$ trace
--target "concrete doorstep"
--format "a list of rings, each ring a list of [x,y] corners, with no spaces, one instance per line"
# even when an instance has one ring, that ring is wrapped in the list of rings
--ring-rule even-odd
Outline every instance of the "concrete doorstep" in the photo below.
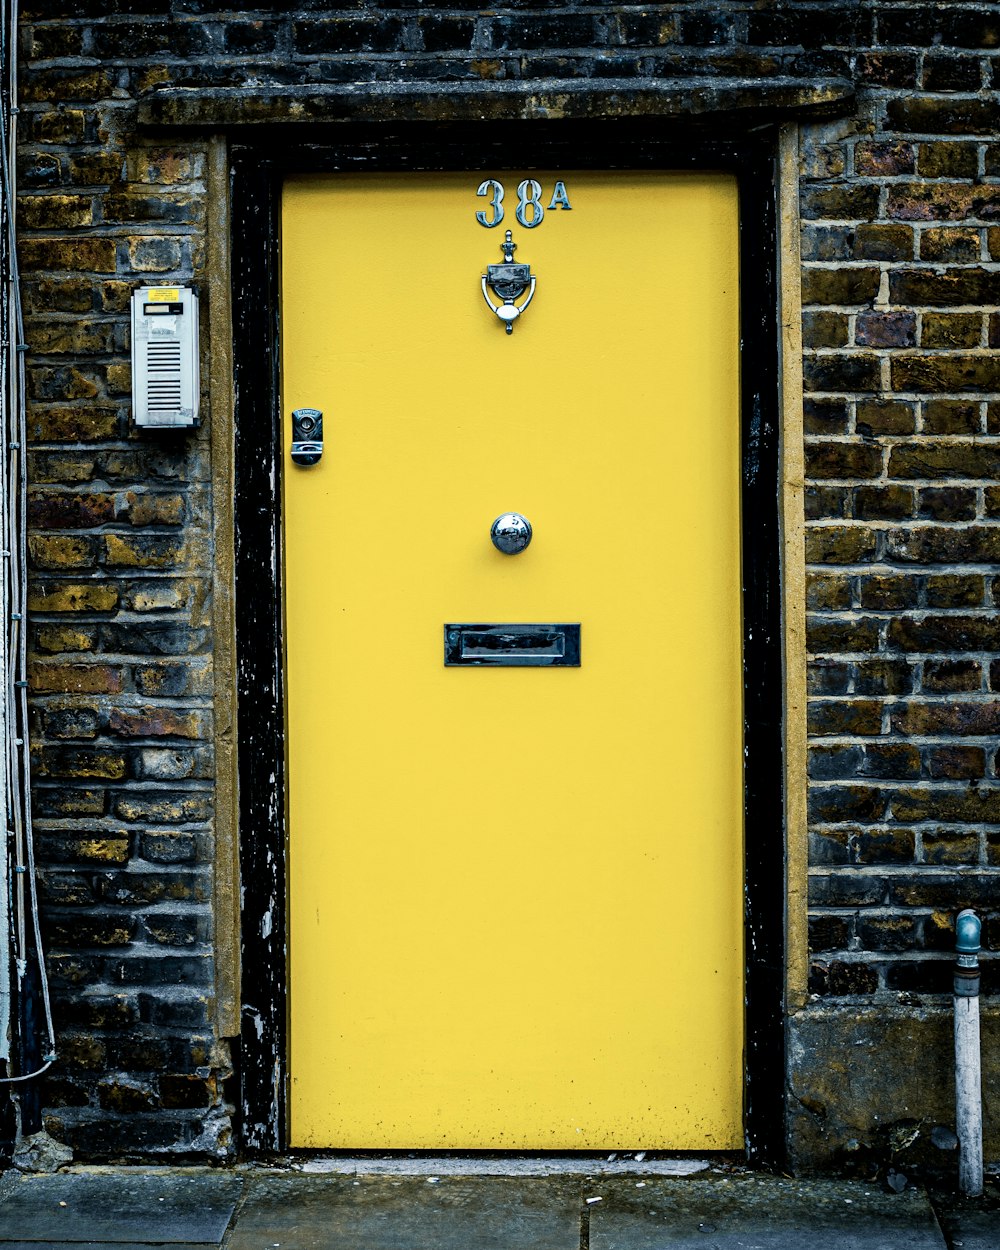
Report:
[[[953,1202],[939,1224],[927,1194],[912,1187],[896,1195],[873,1183],[830,1180],[801,1181],[706,1165],[691,1175],[666,1175],[658,1169],[572,1171],[554,1161],[488,1175],[455,1168],[456,1160],[411,1161],[411,1169],[381,1169],[372,1161],[357,1161],[354,1168],[338,1159],[328,1171],[309,1165],[284,1169],[72,1168],[54,1175],[7,1174],[0,1186],[0,1246],[32,1250],[169,1247],[173,1250],[431,1250],[903,1250],[996,1250],[1000,1245],[1000,1216],[972,1203],[967,1212]]]

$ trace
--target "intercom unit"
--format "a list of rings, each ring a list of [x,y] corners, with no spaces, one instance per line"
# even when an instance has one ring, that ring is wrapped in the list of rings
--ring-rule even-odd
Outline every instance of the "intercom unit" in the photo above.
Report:
[[[196,425],[199,417],[198,318],[198,296],[188,287],[141,287],[134,292],[132,298],[132,370],[133,420],[136,426],[147,428],[182,428]]]

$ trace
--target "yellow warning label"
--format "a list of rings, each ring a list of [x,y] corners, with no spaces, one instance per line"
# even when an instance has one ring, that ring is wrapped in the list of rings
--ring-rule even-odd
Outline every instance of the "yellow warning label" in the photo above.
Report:
[[[149,290],[147,297],[148,302],[176,302],[180,300],[180,288],[153,288]]]

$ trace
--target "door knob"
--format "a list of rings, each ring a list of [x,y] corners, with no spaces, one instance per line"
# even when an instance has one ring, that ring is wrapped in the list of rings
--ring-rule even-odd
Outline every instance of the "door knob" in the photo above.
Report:
[[[495,520],[491,528],[491,539],[495,547],[504,554],[516,554],[524,550],[530,543],[532,536],[532,526],[525,517],[517,513],[504,513]]]

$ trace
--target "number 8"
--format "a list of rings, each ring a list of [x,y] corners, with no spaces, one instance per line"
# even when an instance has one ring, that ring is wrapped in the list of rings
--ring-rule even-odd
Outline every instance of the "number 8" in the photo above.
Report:
[[[537,181],[531,179],[522,181],[518,186],[518,202],[516,210],[516,217],[520,224],[526,228],[532,228],[540,224],[544,215],[544,210],[540,201],[542,187]],[[531,208],[531,218],[529,221],[527,209]]]

